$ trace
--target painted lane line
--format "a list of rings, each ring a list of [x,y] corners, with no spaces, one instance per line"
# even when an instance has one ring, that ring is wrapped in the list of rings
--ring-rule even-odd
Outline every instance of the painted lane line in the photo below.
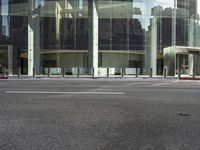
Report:
[[[6,94],[78,94],[76,95],[80,94],[78,95],[82,94],[95,95],[123,95],[126,93],[122,92],[57,92],[51,91],[53,92],[47,91],[5,91]]]
[[[171,85],[173,83],[169,82],[171,83],[156,83],[150,86],[153,86],[151,87],[162,86]]]

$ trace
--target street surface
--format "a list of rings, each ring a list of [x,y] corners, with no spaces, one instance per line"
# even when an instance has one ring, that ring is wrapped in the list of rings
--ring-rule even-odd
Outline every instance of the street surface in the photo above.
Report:
[[[83,79],[49,80],[40,80],[42,79],[32,80],[0,80],[0,150],[200,150],[200,81],[181,81],[172,79],[168,80],[150,79],[136,79],[132,80],[114,79]]]

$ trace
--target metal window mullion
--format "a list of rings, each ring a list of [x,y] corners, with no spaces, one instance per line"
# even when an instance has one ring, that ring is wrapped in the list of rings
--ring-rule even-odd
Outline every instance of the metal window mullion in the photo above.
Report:
[[[77,48],[77,8],[78,4],[77,6],[77,0],[75,0],[75,5],[74,18],[74,50],[78,49]],[[75,67],[77,67],[77,53],[75,53]]]
[[[109,49],[111,52],[112,50],[112,24],[113,20],[112,22],[113,12],[113,0],[110,0],[110,5],[112,9],[111,8],[110,17],[110,33],[109,31],[110,36]],[[112,53],[110,53],[109,67],[110,66],[112,65]]]

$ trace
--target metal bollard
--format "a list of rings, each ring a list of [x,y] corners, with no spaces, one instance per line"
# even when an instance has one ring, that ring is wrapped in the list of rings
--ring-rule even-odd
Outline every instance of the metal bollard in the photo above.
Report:
[[[93,77],[94,79],[94,68],[91,68],[92,79]]]
[[[195,78],[196,74],[195,67],[193,67],[193,72],[192,77]]]
[[[164,78],[168,77],[167,76],[167,68],[164,68],[163,73]]]
[[[152,78],[152,71],[153,71],[151,67],[149,70],[149,77]]]
[[[65,68],[63,66],[62,71],[62,77],[65,77]]]
[[[124,68],[121,68],[121,76],[123,79],[124,75]]]
[[[36,77],[36,70],[34,66],[33,69],[33,77]]]
[[[135,77],[138,77],[138,68],[136,68],[136,72]]]
[[[22,76],[21,75],[21,67],[18,67],[18,71],[17,74],[18,72],[18,77]]]
[[[6,69],[7,68],[3,67],[3,77],[6,77]]]
[[[49,67],[48,69],[48,77],[52,76],[51,75],[51,71]]]
[[[77,71],[77,78],[81,77],[80,76],[80,68],[78,66]]]
[[[109,68],[107,68],[107,78],[109,78]]]
[[[179,68],[178,75],[179,80],[181,77],[181,68]]]

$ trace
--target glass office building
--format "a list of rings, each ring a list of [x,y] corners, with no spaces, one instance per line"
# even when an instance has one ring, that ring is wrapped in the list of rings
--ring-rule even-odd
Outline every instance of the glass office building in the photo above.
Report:
[[[140,74],[149,74],[148,68],[152,68],[153,75],[162,75],[164,67],[176,64],[174,70],[182,66],[186,74],[191,71],[190,62],[193,57],[198,58],[194,60],[198,63],[199,54],[198,50],[200,46],[200,25],[199,21],[200,5],[200,0],[0,0],[0,67],[6,67],[10,75],[17,74],[18,68],[21,67],[21,73],[27,75],[32,75],[34,67],[37,74],[43,74],[48,67],[63,67],[74,68],[78,67],[87,68],[94,68],[94,72],[98,73],[98,67],[123,68],[140,68]],[[172,52],[176,51],[177,47],[182,47],[183,51],[176,54],[174,61],[164,61],[164,50],[170,48]],[[190,48],[186,53],[184,49]],[[192,50],[195,52],[195,56]]]

